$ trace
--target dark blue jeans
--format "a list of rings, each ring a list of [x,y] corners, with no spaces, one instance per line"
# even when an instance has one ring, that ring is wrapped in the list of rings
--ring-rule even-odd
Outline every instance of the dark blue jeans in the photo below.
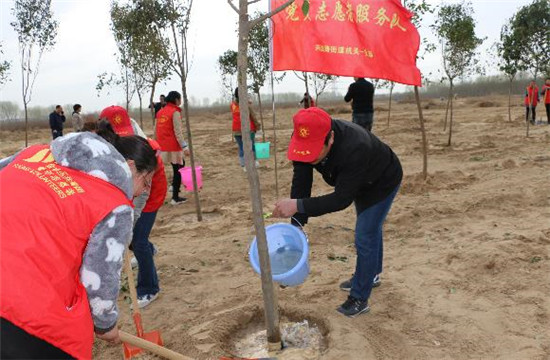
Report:
[[[373,280],[376,275],[382,272],[383,252],[383,233],[382,235],[383,224],[400,186],[397,186],[395,190],[383,200],[376,204],[362,211],[357,217],[355,232],[355,243],[357,254],[356,270],[353,277],[350,295],[357,299],[364,301],[368,299],[372,290]]]
[[[243,144],[242,135],[234,135],[234,137],[237,143],[239,151],[239,161],[241,166],[244,166],[244,155]],[[251,131],[250,136],[252,143],[252,149],[254,154],[254,158],[256,158],[254,143],[255,143],[255,133]]]
[[[137,296],[141,296],[149,294],[154,295],[160,290],[159,287],[158,279],[153,257],[154,248],[153,244],[149,242],[149,236],[156,218],[157,212],[142,212],[134,227],[132,243],[132,248],[135,256],[138,262]]]
[[[54,141],[57,137],[59,137],[63,136],[63,130],[53,130],[52,128],[51,133],[52,131],[52,137]]]
[[[364,128],[368,131],[370,132],[372,128],[373,122],[373,113],[371,112],[369,113],[353,113],[352,116],[352,122],[359,125]]]

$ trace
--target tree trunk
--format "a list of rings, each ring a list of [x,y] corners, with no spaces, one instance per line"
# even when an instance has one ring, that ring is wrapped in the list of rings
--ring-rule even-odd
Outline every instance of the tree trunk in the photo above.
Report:
[[[261,97],[259,92],[257,92],[258,101],[259,105],[259,109],[260,121],[262,129],[262,142],[266,143],[265,135],[266,131],[265,131],[263,118],[262,109]]]
[[[126,66],[125,71],[125,79],[126,97],[126,109],[128,113],[129,111],[129,101],[130,103],[129,96],[129,83],[128,70]]]
[[[156,89],[156,82],[155,80],[152,84],[149,103],[151,107],[150,109],[152,120],[152,126],[153,138],[156,139],[155,122],[155,110],[153,105],[155,89]]]
[[[447,121],[448,117],[448,113],[451,100],[451,93],[452,89],[450,88],[447,101],[445,117],[444,124],[444,129],[442,130],[446,131]]]
[[[510,86],[508,86],[508,121],[512,121],[512,81],[514,81],[514,79],[510,79]]]
[[[448,142],[447,146],[451,146],[452,133],[453,123],[453,100],[452,95],[453,97],[452,89],[453,91],[453,84],[451,80],[450,90],[450,94],[449,92],[450,98],[450,114],[449,133]]]
[[[428,157],[427,156],[428,147],[426,134],[423,115],[418,88],[419,87],[415,86],[415,96],[418,110],[419,114],[419,118],[421,129],[422,138],[423,160],[423,179],[426,181],[427,177]]]
[[[393,89],[394,87],[393,82],[390,88],[389,101],[388,117],[387,121],[387,125],[389,128],[391,114],[392,96]]]
[[[308,73],[306,72],[304,72],[304,78],[306,93],[309,94],[308,77]]]
[[[197,182],[195,165],[193,144],[192,143],[192,137],[190,125],[190,121],[189,110],[185,78],[182,76],[181,80],[183,101],[184,107],[184,112],[186,124],[188,147],[189,145],[191,167],[192,171],[192,175],[194,194],[195,203],[197,218],[198,222],[202,221],[202,215],[199,196]],[[183,70],[182,68],[182,74],[185,74]]]
[[[24,105],[25,121],[25,147],[29,146],[28,145],[28,110],[27,103],[28,102],[24,101]]]
[[[141,91],[137,91],[137,93],[139,101],[139,108],[140,126],[142,130],[144,129],[143,124],[143,120],[142,103],[142,98]]]
[[[240,114],[242,127],[244,155],[252,203],[253,219],[256,235],[261,272],[261,279],[267,332],[268,348],[276,348],[281,349],[282,345],[279,324],[279,318],[277,300],[272,275],[263,215],[263,209],[259,178],[252,150],[252,141],[248,135],[250,131],[248,101],[246,101],[247,75],[248,60],[247,60],[249,33],[248,4],[248,0],[239,0],[238,60],[237,58],[238,69],[239,97],[241,101]]]

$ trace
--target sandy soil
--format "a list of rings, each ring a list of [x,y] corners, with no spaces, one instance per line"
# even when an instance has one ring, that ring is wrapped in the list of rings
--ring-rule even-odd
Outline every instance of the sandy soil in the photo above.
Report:
[[[375,289],[370,300],[371,313],[350,320],[334,310],[348,295],[338,289],[338,283],[352,275],[355,261],[353,241],[355,215],[352,209],[311,219],[306,228],[311,244],[310,264],[312,273],[302,286],[279,290],[281,318],[299,322],[305,318],[320,328],[327,341],[321,359],[550,359],[549,249],[550,245],[550,126],[531,126],[531,136],[526,138],[522,107],[513,107],[513,122],[507,122],[506,97],[459,99],[456,104],[453,145],[446,148],[447,136],[443,131],[444,105],[437,100],[427,102],[425,113],[429,144],[429,179],[423,182],[420,175],[422,164],[419,129],[415,103],[394,103],[390,127],[386,126],[387,111],[377,111],[374,132],[392,147],[401,159],[405,172],[404,183],[385,225],[385,262],[381,287]],[[230,139],[230,113],[218,115],[205,113],[191,118],[198,162],[203,166],[204,187],[200,194],[204,220],[197,223],[194,201],[175,207],[166,204],[160,211],[151,239],[160,251],[155,257],[162,289],[160,298],[142,312],[146,330],[159,329],[168,347],[196,359],[212,359],[233,353],[234,335],[244,328],[256,328],[263,320],[260,280],[247,261],[247,249],[253,235],[249,189],[246,175],[238,165],[235,143]],[[291,115],[297,109],[282,109],[277,111],[278,135],[279,193],[288,196],[292,170],[291,164],[286,160],[285,151],[291,131]],[[260,172],[264,209],[270,212],[275,199],[274,161],[262,160]],[[8,155],[21,147],[23,135],[17,132],[2,132],[0,156]],[[121,358],[121,348],[97,341],[93,351],[96,359]],[[133,332],[126,292],[121,292],[121,326],[124,331]],[[335,117],[349,120],[351,116],[347,106],[329,107]],[[30,136],[33,143],[48,140],[49,132],[41,129]],[[316,176],[313,194],[325,194],[329,188]],[[272,141],[271,113],[265,112],[267,139]],[[377,103],[379,109],[387,109],[387,104]]]

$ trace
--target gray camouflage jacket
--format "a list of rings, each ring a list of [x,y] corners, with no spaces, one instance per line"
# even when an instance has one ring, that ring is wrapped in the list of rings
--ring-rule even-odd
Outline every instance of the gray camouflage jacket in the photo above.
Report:
[[[90,236],[80,271],[82,283],[86,289],[96,333],[104,333],[115,327],[118,317],[117,301],[120,285],[120,277],[123,260],[123,253],[126,246],[131,240],[133,221],[133,209],[127,204],[116,208],[95,226]],[[58,164],[75,169],[109,182],[124,192],[128,199],[133,199],[133,184],[130,170],[124,158],[116,151],[114,147],[96,134],[85,132],[83,133],[71,133],[52,141],[50,147],[55,160]],[[18,154],[0,160],[0,170],[10,163]]]

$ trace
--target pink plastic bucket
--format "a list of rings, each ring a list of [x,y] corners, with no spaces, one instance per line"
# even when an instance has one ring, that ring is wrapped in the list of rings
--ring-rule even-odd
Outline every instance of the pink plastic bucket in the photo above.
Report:
[[[179,169],[184,187],[186,192],[193,192],[193,184],[192,171],[191,167],[184,167],[180,169]],[[202,166],[195,166],[197,182],[197,186],[199,190],[202,188]]]

